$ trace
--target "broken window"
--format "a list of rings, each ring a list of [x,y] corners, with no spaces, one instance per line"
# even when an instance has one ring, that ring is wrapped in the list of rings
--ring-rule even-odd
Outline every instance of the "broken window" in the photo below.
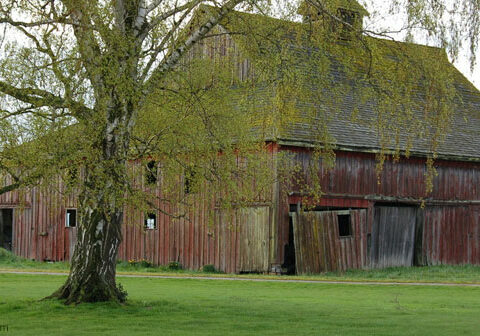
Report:
[[[65,225],[67,227],[76,227],[77,217],[77,210],[75,209],[68,209],[66,210]]]
[[[156,229],[157,227],[157,222],[156,217],[157,217],[155,213],[151,212],[145,214],[145,220],[144,225],[145,229]]]
[[[351,218],[350,214],[337,214],[338,222],[339,236],[342,237],[347,237],[352,236],[351,222]]]
[[[146,184],[149,185],[156,185],[157,181],[157,165],[156,161],[149,161],[146,167],[145,178]]]

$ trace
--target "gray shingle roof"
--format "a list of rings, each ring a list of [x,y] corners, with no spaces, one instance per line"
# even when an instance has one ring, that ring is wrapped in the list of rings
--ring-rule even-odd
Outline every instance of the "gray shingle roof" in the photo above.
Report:
[[[376,86],[375,81],[369,82],[364,65],[360,62],[357,70],[354,65],[349,71],[343,71],[341,64],[336,63],[335,57],[329,57],[333,60],[330,65],[329,75],[332,86],[337,86],[335,95],[330,94],[328,86],[319,89],[313,83],[308,89],[316,93],[309,98],[301,97],[292,97],[300,111],[300,117],[277,129],[272,139],[286,143],[311,145],[319,140],[317,129],[325,123],[334,142],[339,148],[346,147],[354,150],[375,151],[382,149],[382,140],[384,149],[405,151],[407,147],[412,154],[427,155],[432,152],[432,138],[439,141],[435,152],[441,156],[457,160],[480,160],[480,93],[448,60],[445,52],[441,49],[413,44],[396,42],[365,37],[366,42],[373,46],[379,45],[380,50],[390,63],[386,68],[378,70],[377,79],[388,78],[392,87],[401,87],[404,83],[394,77],[389,77],[388,70],[397,67],[404,67],[408,71],[416,72],[415,83],[409,92],[413,114],[411,119],[400,122],[393,116],[384,116],[386,124],[398,123],[395,128],[384,130],[382,138],[379,129],[379,114],[380,96],[371,95],[369,99],[358,98],[357,89]],[[224,27],[232,32],[240,22],[248,22],[248,35],[267,24],[263,20],[269,20],[269,24],[274,25],[275,36],[283,36],[286,41],[283,45],[295,55],[295,67],[301,73],[306,74],[307,81],[315,83],[316,79],[326,75],[316,68],[316,56],[322,53],[321,47],[306,47],[292,37],[291,31],[298,30],[299,23],[266,18],[251,14],[232,13],[242,17],[241,20],[228,19]],[[428,67],[424,75],[421,63],[425,61],[438,66],[444,79],[450,82],[455,103],[450,104],[449,122],[443,121],[443,125],[449,125],[441,137],[431,135],[437,126],[428,124],[424,117],[425,111],[445,97],[437,96],[436,101],[429,100],[425,97],[429,88],[428,79],[438,75],[426,74]],[[409,124],[417,122],[424,125],[424,130],[417,134],[408,133]],[[322,99],[313,99],[319,92],[323,92]],[[316,109],[320,113],[305,113]],[[338,82],[342,82],[342,89],[338,89]],[[251,56],[253,51],[249,50],[246,55]],[[284,28],[284,35],[277,32]],[[342,42],[346,49],[349,42]],[[389,53],[395,49],[398,53]]]

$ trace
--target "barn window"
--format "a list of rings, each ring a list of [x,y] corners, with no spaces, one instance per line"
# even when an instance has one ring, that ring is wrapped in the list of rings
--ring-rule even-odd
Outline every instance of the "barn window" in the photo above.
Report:
[[[67,227],[76,227],[77,217],[77,210],[75,209],[68,209],[66,210],[65,225]]]
[[[350,214],[338,214],[338,222],[339,236],[341,237],[345,237],[352,236],[351,221],[351,219]]]
[[[184,192],[186,195],[194,192],[194,182],[196,175],[194,168],[190,167],[185,170],[184,188]]]
[[[155,213],[150,212],[145,214],[145,220],[144,225],[145,229],[156,229],[157,227],[157,217]]]
[[[146,184],[151,185],[156,185],[157,181],[157,165],[156,161],[149,161],[146,167],[145,178]]]

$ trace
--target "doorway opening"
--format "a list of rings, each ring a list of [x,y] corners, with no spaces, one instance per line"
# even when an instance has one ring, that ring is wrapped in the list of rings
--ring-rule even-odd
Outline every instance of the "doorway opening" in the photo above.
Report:
[[[284,270],[284,274],[291,275],[296,274],[296,261],[295,248],[294,237],[293,220],[293,216],[290,214],[289,219],[288,244],[284,245],[284,262],[282,265],[282,270]]]
[[[13,243],[13,209],[0,209],[0,247],[12,251]]]

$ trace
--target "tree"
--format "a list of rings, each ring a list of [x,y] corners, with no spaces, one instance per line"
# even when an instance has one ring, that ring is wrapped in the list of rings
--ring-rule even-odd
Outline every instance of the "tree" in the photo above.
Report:
[[[138,0],[134,1],[39,1],[3,1],[0,10],[0,21],[9,32],[22,33],[22,42],[7,41],[10,35],[6,34],[0,91],[4,94],[2,122],[9,123],[1,129],[10,130],[9,134],[4,133],[3,162],[18,163],[25,175],[19,176],[11,169],[14,182],[6,191],[23,185],[51,173],[57,173],[73,162],[82,162],[83,174],[79,202],[81,225],[68,281],[52,296],[64,299],[67,303],[111,300],[123,302],[126,296],[115,284],[116,257],[121,237],[121,227],[127,182],[126,162],[130,156],[132,131],[148,95],[168,74],[191,47],[205,37],[220,20],[243,1],[237,0],[215,2],[212,11],[185,35],[181,33],[186,22],[204,1],[171,2]],[[30,146],[39,159],[45,158],[40,167],[31,164],[32,159],[20,160],[9,154],[19,143],[23,150]],[[61,155],[62,150],[50,147],[52,137],[56,137],[61,147],[75,139],[79,148],[68,148],[69,155]],[[17,131],[23,127],[24,138],[20,140]],[[62,156],[61,161],[51,156],[52,152]],[[60,141],[64,132],[74,133],[63,138],[66,142]],[[35,138],[44,140],[27,142]],[[17,116],[15,123],[12,116]]]
[[[328,35],[311,33],[320,26],[298,24],[295,36],[291,36],[291,26],[285,27],[280,21],[236,22],[240,41],[256,62],[255,80],[248,81],[233,93],[230,67],[214,60],[200,60],[182,64],[184,58],[205,38],[225,33],[214,29],[236,8],[293,18],[298,5],[279,1],[275,7],[268,1],[227,0],[223,1],[95,0],[39,0],[25,1],[7,0],[0,5],[0,25],[5,29],[0,70],[1,113],[0,118],[1,141],[0,169],[11,176],[12,183],[0,190],[4,192],[29,185],[45,183],[59,175],[66,177],[70,166],[82,166],[82,171],[72,189],[79,188],[80,223],[77,243],[68,280],[53,296],[69,302],[125,301],[125,294],[115,283],[116,256],[121,239],[121,227],[126,198],[152,205],[152,200],[138,192],[131,184],[127,162],[134,159],[151,160],[161,156],[163,166],[169,162],[172,176],[185,169],[208,180],[231,184],[232,171],[239,167],[234,158],[243,145],[245,157],[254,150],[261,150],[261,141],[253,141],[249,131],[262,120],[264,129],[272,117],[288,120],[296,109],[290,98],[294,96],[317,100],[321,87],[332,83],[324,78],[317,78],[314,90],[304,90],[312,84],[312,79],[290,69],[286,64],[294,64],[299,60],[288,50],[292,40],[330,48]],[[352,75],[357,64],[392,67],[379,61],[386,47],[377,47],[362,38],[362,33],[373,33],[357,27],[349,27],[356,31],[355,43],[363,50],[359,62],[342,47],[330,50]],[[238,106],[248,107],[259,83],[265,88],[274,88],[272,104],[264,103],[264,115],[255,120],[246,119],[240,108],[232,108],[230,101],[243,101]],[[391,88],[392,78],[383,78],[368,70],[373,75],[366,80],[374,90],[365,90],[365,96],[380,95],[387,98],[383,111],[397,103],[389,97],[404,97],[409,88]],[[308,4],[330,20],[348,27],[350,23],[322,1],[308,0]],[[331,57],[313,49],[316,56],[311,67],[328,67]],[[388,134],[398,132],[407,121],[400,112],[395,129],[388,129]],[[319,124],[319,141],[328,144],[328,130]],[[440,81],[434,94],[442,94],[445,83]],[[191,161],[196,158],[212,164],[203,165]],[[397,71],[391,76],[405,77],[405,71]],[[191,153],[189,159],[181,160],[185,152]],[[321,148],[320,154],[328,153],[330,149]],[[393,127],[385,119],[383,127]],[[187,120],[183,118],[194,113],[195,117]],[[438,127],[438,134],[444,133],[444,128]],[[319,109],[311,108],[312,117]],[[218,157],[224,158],[219,168]],[[13,39],[13,31],[21,37]],[[258,172],[254,163],[251,170]],[[438,119],[446,117],[439,112]],[[476,38],[471,43],[476,48]],[[232,135],[236,142],[232,147]]]

